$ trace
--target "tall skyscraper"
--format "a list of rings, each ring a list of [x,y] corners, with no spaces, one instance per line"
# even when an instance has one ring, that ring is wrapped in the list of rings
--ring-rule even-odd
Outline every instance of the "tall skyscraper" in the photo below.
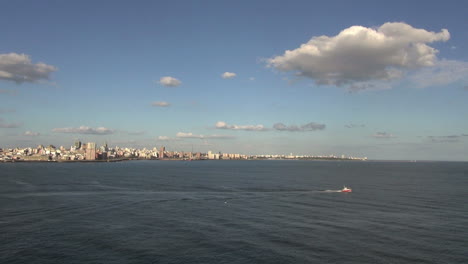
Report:
[[[96,144],[93,142],[88,142],[86,148],[86,160],[95,160],[96,158]]]

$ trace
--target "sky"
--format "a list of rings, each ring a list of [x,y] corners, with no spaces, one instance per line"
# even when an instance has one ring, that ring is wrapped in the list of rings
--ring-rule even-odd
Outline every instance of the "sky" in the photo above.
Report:
[[[70,147],[77,140],[124,147],[164,147],[173,151],[215,152],[249,154],[342,155],[389,160],[433,160],[468,161],[468,2],[462,1],[86,1],[2,1],[0,44],[0,147],[23,147],[41,144]]]

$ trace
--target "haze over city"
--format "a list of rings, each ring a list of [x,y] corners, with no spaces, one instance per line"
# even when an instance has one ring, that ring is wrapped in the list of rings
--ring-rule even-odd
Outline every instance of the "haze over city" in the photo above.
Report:
[[[383,3],[372,1],[328,1],[321,3],[309,1],[283,1],[136,1],[6,1],[2,5],[0,48],[0,148],[43,145],[70,146],[77,140],[102,144],[147,148],[164,146],[175,151],[216,152],[249,154],[348,155],[373,159],[420,160],[468,160],[468,32],[467,3],[460,1],[395,1]]]

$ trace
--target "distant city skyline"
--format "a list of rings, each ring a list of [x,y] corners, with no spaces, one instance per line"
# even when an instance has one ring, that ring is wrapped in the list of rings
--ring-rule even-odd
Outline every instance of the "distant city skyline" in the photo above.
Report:
[[[5,148],[0,148],[0,162],[83,162],[95,161],[100,162],[139,160],[241,160],[264,159],[290,159],[313,160],[332,160],[361,161],[367,161],[368,157],[356,157],[344,155],[309,155],[279,154],[281,155],[264,153],[260,154],[248,155],[236,153],[232,153],[207,151],[206,153],[183,150],[168,150],[164,146],[140,149],[123,146],[108,147],[107,143],[99,147],[95,142],[88,142],[84,144],[78,140],[73,145],[68,148],[64,146],[57,147],[51,144],[47,146],[43,145],[25,147]]]
[[[320,2],[298,1],[257,1],[247,2],[209,1],[196,2],[178,1],[140,1],[133,3],[126,1],[71,2],[41,1],[10,1],[2,4],[3,13],[0,20],[3,26],[0,45],[0,148],[23,147],[45,144],[70,147],[77,141],[142,148],[165,146],[175,151],[218,152],[247,154],[344,155],[386,160],[468,160],[468,35],[466,30],[468,3],[460,1],[389,2],[379,1],[330,1]]]

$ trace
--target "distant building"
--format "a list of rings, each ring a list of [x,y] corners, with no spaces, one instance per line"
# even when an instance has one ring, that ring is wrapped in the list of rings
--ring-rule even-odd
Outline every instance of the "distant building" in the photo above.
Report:
[[[96,144],[93,142],[88,142],[86,148],[86,156],[85,154],[86,160],[95,160],[96,158]]]
[[[76,150],[80,149],[82,145],[81,141],[77,140],[76,142],[75,140],[75,145],[74,145]]]
[[[108,159],[108,153],[106,152],[102,152],[104,153],[98,153],[98,159],[100,160],[104,160]]]
[[[218,159],[220,158],[220,154],[214,153],[211,152],[213,151],[208,151],[208,159]]]
[[[159,153],[159,158],[161,159],[165,157],[164,155],[165,149],[165,147],[164,146],[160,148]]]

